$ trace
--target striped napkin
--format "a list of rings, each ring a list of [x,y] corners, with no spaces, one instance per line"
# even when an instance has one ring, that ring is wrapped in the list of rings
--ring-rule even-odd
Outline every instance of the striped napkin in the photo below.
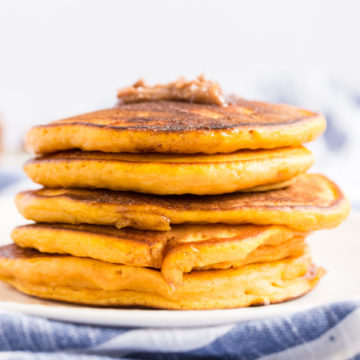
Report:
[[[10,359],[37,360],[43,359],[70,360],[88,359],[92,360],[119,359],[173,360],[182,359],[190,360],[201,359],[251,359],[272,360],[305,359],[310,360],[329,359],[360,359],[360,304],[348,302],[334,304],[287,316],[257,321],[252,321],[229,325],[210,327],[176,329],[170,328],[110,328],[66,323],[11,313],[0,313],[0,359]]]

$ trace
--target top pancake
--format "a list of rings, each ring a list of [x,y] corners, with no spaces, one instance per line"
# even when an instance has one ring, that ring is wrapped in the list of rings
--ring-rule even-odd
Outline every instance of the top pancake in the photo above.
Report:
[[[297,146],[314,139],[324,131],[326,124],[324,117],[316,113],[286,105],[249,101],[235,97],[228,106],[207,105],[176,101],[162,101],[121,104],[114,108],[89,113],[35,127],[29,131],[26,141],[27,147],[37,153],[46,153],[77,148],[86,151],[125,152],[195,153],[228,153],[243,149],[263,149],[290,146]]]

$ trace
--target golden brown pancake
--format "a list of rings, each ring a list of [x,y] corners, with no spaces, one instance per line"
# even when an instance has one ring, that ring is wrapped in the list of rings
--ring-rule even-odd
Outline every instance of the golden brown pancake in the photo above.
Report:
[[[19,212],[28,219],[39,222],[58,223],[113,225],[119,228],[129,226],[141,229],[156,230],[170,230],[170,225],[185,223],[219,223],[236,224],[247,223],[267,225],[273,224],[284,225],[303,231],[309,231],[334,227],[340,224],[348,214],[350,207],[349,202],[339,188],[331,181],[324,176],[315,174],[305,174],[296,177],[291,185],[283,189],[259,193],[238,193],[222,195],[206,196],[187,195],[179,196],[161,196],[140,194],[129,192],[118,192],[100,189],[53,189],[45,188],[38,190],[19,193],[16,198],[16,202]]]
[[[172,285],[181,285],[183,273],[202,268],[228,268],[233,266],[237,267],[253,262],[272,261],[303,254],[305,233],[278,226],[232,225],[215,224],[211,226],[203,225],[175,225],[171,231],[163,232],[138,230],[130,228],[122,229],[107,226],[56,224],[32,224],[18,227],[12,231],[13,241],[20,246],[34,248],[42,252],[51,253],[69,254],[81,257],[88,257],[108,262],[147,267],[160,268],[165,279]]]
[[[24,168],[26,173],[33,181],[48,187],[71,187],[104,188],[112,190],[129,191],[164,195],[169,194],[186,194],[207,195],[228,193],[262,185],[272,184],[288,180],[306,171],[313,164],[313,158],[311,152],[303,147],[297,148],[286,148],[267,150],[245,150],[230,154],[204,155],[148,154],[124,154],[93,152],[73,151],[44,155],[27,162]]]
[[[305,294],[314,288],[324,272],[312,264],[309,255],[274,262],[249,265],[237,269],[197,271],[184,275],[184,281],[182,286],[174,290],[170,288],[161,275],[159,271],[146,268],[112,264],[91,259],[68,256],[41,254],[35,250],[23,249],[14,245],[0,247],[0,280],[5,281],[24,293],[43,298],[83,304],[106,306],[135,306],[170,309],[215,309],[241,307],[281,302],[295,298]]]
[[[316,113],[286,105],[257,102],[234,98],[233,103],[226,107],[214,105],[194,104],[186,102],[159,101],[124,104],[117,107],[81,115],[32,128],[27,135],[27,147],[38,153],[47,153],[64,150],[79,149],[86,151],[121,152],[193,153],[230,153],[242,149],[261,149],[297,146],[315,139],[324,131],[326,124],[324,117]]]

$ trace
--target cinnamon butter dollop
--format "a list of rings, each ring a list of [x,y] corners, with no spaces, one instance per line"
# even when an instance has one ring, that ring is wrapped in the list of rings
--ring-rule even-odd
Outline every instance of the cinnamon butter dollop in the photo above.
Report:
[[[220,85],[216,82],[210,80],[206,80],[204,76],[200,75],[195,80],[189,81],[182,77],[178,78],[176,81],[165,84],[160,84],[152,86],[145,84],[144,80],[141,79],[131,86],[119,90],[117,96],[121,103],[132,103],[148,101],[158,101],[162,100],[175,101],[184,101],[192,103],[211,104],[221,106],[225,106],[225,98]]]

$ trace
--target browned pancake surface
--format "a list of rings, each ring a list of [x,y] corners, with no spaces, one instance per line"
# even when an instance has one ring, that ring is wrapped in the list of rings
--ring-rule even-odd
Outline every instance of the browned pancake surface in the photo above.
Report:
[[[213,154],[218,153],[229,153],[244,149],[266,149],[300,145],[313,140],[323,132],[326,126],[325,118],[320,114],[286,105],[250,101],[234,97],[232,102],[227,106],[207,105],[176,101],[152,101],[119,105],[116,107],[80,115],[34,127],[28,133],[26,143],[28,148],[39,154],[78,148],[87,151],[146,153],[148,152],[190,154],[201,153]]]
[[[19,259],[43,257],[48,257],[49,255],[50,254],[42,253],[34,249],[28,248],[22,248],[13,244],[8,244],[10,245],[1,246],[0,249],[0,258],[9,259]]]
[[[138,163],[145,164],[169,164],[174,166],[179,165],[193,164],[194,165],[223,164],[235,162],[241,162],[263,160],[268,160],[270,163],[272,159],[285,158],[297,158],[303,156],[312,157],[311,152],[307,149],[303,147],[296,148],[287,147],[287,148],[255,150],[242,150],[228,154],[216,154],[208,155],[199,154],[195,155],[183,154],[148,153],[144,154],[132,153],[106,153],[98,151],[85,151],[75,150],[63,151],[42,155],[29,160],[26,164],[65,161],[70,163],[74,161],[94,161],[103,163],[110,162]]]
[[[233,103],[226,107],[220,107],[215,105],[193,104],[194,103],[165,101],[122,104],[114,108],[77,116],[54,122],[46,126],[56,126],[62,124],[80,124],[86,126],[100,127],[116,130],[145,130],[153,132],[180,132],[196,130],[213,130],[234,129],[239,127],[256,126],[277,126],[293,124],[299,122],[311,121],[313,117],[319,116],[315,113],[286,105],[250,101],[239,98],[234,98]]]
[[[114,204],[120,206],[144,206],[148,205],[177,210],[202,210],[215,211],[228,210],[245,207],[249,207],[253,208],[258,207],[277,208],[281,207],[292,208],[328,208],[334,206],[344,199],[344,195],[337,185],[322,175],[316,174],[305,174],[297,177],[290,186],[277,190],[262,192],[255,192],[237,193],[218,195],[206,195],[202,196],[190,195],[172,195],[165,196],[149,195],[131,192],[120,192],[102,189],[82,189],[78,188],[74,189],[41,189],[34,191],[26,191],[21,194],[33,194],[40,197],[65,197],[74,200],[92,203]]]

